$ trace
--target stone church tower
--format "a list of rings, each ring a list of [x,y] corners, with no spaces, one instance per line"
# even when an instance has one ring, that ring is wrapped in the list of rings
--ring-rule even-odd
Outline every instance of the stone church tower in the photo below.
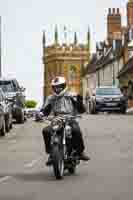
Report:
[[[66,44],[68,43],[60,44],[59,45],[58,31],[56,25],[55,30],[54,38],[54,42],[51,46],[46,46],[46,40],[45,31],[43,34],[43,53],[44,73],[44,90],[43,88],[44,99],[52,92],[51,90],[51,86],[50,84],[53,77],[60,75],[65,77],[67,81],[68,86],[71,91],[76,92],[82,94],[82,73],[86,64],[89,62],[90,56],[90,34],[89,29],[87,35],[86,44],[78,44],[77,34],[75,32],[74,36],[74,40],[72,44],[68,45]]]

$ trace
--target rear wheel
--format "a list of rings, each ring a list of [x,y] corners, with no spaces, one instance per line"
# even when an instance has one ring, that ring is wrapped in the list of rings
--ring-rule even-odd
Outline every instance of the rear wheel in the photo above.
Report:
[[[121,108],[121,112],[122,114],[126,114],[126,107],[124,106],[122,107]]]
[[[10,129],[9,119],[8,119],[5,124],[5,128],[7,133],[11,130]]]
[[[10,124],[10,129],[14,128],[13,127],[13,123]]]
[[[0,136],[5,136],[6,132],[5,127],[5,120],[3,119],[2,129],[0,131]]]
[[[71,174],[74,174],[76,170],[76,167],[73,166],[73,167],[68,168],[68,172]]]
[[[53,146],[52,154],[53,164],[54,176],[55,174],[56,179],[62,179],[64,174],[64,165],[63,154],[61,150],[60,150],[58,145],[54,145],[56,146]]]
[[[24,113],[22,111],[17,118],[17,123],[23,124],[25,120],[24,119]]]

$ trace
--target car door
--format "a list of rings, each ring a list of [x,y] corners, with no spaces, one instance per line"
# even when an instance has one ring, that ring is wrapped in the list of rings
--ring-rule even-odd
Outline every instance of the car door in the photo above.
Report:
[[[0,89],[0,128],[1,130],[3,126],[4,114],[4,108],[2,98],[3,100],[1,91]]]

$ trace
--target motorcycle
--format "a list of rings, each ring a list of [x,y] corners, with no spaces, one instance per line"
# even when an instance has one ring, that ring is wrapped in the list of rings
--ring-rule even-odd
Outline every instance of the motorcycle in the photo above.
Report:
[[[62,179],[64,175],[64,171],[67,170],[70,174],[74,174],[76,169],[76,166],[80,164],[80,160],[78,156],[76,156],[76,153],[72,147],[72,129],[70,125],[69,124],[71,120],[75,120],[77,117],[81,117],[79,116],[68,116],[62,115],[64,116],[48,117],[47,120],[50,121],[51,131],[51,154],[53,171],[56,178],[57,179]]]

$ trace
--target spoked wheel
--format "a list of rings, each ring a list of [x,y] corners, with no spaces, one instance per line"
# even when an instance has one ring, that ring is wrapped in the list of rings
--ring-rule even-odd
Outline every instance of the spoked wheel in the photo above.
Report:
[[[62,179],[64,174],[64,165],[63,154],[61,150],[60,150],[58,145],[55,145],[53,148],[52,158],[53,160],[53,166],[54,174],[57,180],[58,179]]]

